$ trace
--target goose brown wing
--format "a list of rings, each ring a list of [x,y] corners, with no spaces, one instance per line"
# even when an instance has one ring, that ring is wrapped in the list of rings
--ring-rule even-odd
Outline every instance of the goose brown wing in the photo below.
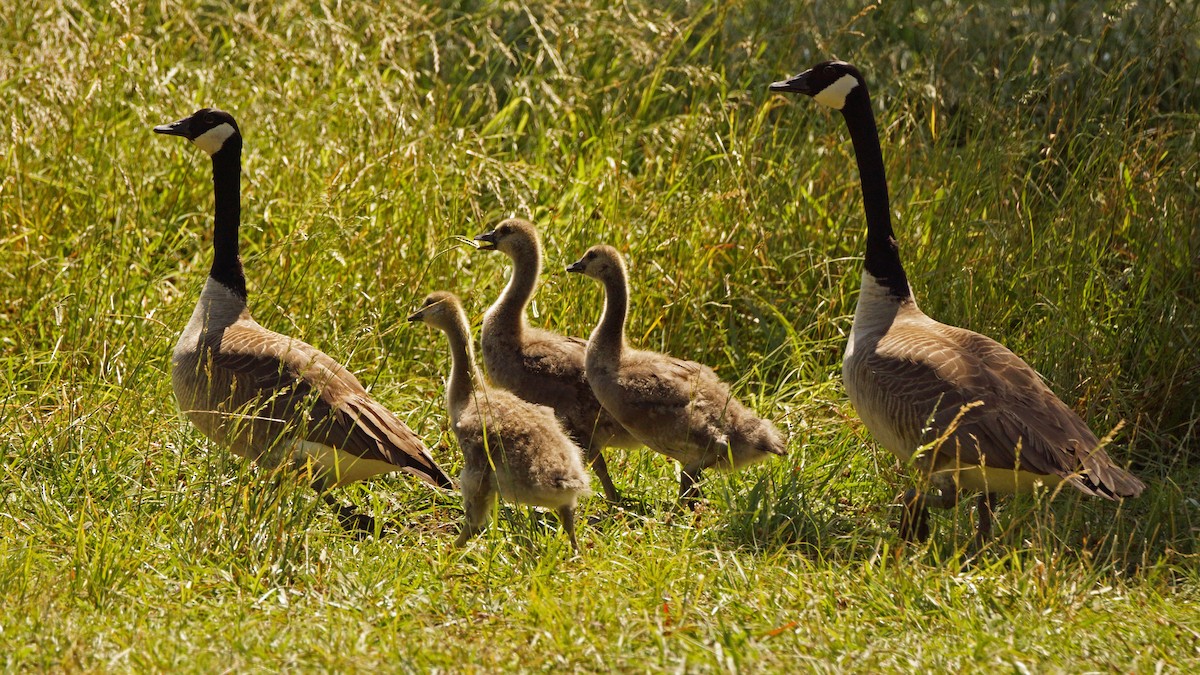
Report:
[[[436,486],[451,489],[454,483],[435,462],[420,439],[390,411],[368,396],[355,394],[341,400],[339,406],[330,405],[323,396],[315,407],[317,414],[324,413],[330,423],[317,425],[306,439],[340,449],[356,456],[371,459],[382,459]]]
[[[436,464],[418,437],[387,409],[372,399],[353,374],[319,350],[306,343],[251,325],[236,324],[223,331],[218,344],[211,354],[213,369],[223,369],[232,379],[242,401],[255,400],[263,416],[278,421],[305,419],[300,428],[305,440],[336,448],[360,458],[388,462],[437,486],[452,487],[452,481]]]
[[[881,388],[899,409],[895,412],[923,427],[929,422],[922,441],[927,443],[945,434],[949,440],[938,449],[943,458],[961,463],[1063,476],[1085,492],[1105,496],[1118,492],[1124,476],[1137,481],[1113,465],[1086,424],[1047,387],[1035,370],[1004,346],[978,333],[941,324],[927,325],[909,330],[899,326],[888,333],[868,360]],[[964,407],[976,402],[982,403],[963,411]]]
[[[941,326],[951,336],[957,336],[967,352],[978,355],[982,372],[988,378],[985,386],[996,392],[997,411],[987,427],[993,434],[992,443],[1015,447],[1014,440],[1021,441],[1020,463],[1034,471],[1063,476],[1085,493],[1108,498],[1135,496],[1145,487],[1140,480],[1113,464],[1095,435],[1082,419],[1051,390],[1033,368],[1001,344],[985,336],[963,329]]]
[[[901,327],[891,332],[882,342],[870,364],[881,378],[882,390],[908,406],[912,422],[926,429],[921,441],[927,443],[945,435],[947,439],[938,452],[961,463],[1007,469],[1022,468],[1040,474],[1063,474],[1072,463],[1066,454],[1042,447],[1026,424],[1017,419],[1032,403],[1038,388],[1046,389],[1034,371],[1001,345],[978,334],[933,323],[907,332]]]

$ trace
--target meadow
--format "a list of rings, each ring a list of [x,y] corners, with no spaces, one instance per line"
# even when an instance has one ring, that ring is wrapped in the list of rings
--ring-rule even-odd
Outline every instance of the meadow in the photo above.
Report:
[[[400,3],[32,0],[0,11],[0,166],[0,667],[7,671],[319,670],[460,671],[1193,671],[1200,666],[1200,428],[1200,10],[1189,0],[1113,3],[824,2],[698,1]],[[594,496],[581,507],[581,556],[573,557],[552,516],[503,506],[492,528],[462,551],[451,546],[461,515],[458,498],[395,475],[337,493],[389,524],[384,537],[351,538],[301,480],[256,469],[211,445],[178,414],[168,376],[171,348],[190,314],[210,263],[212,184],[205,154],[150,130],[209,104],[232,111],[245,134],[242,246],[254,315],[263,326],[300,337],[345,363],[456,472],[461,463],[444,412],[442,381],[450,367],[444,339],[403,319],[430,290],[457,291],[476,324],[507,279],[505,260],[466,241],[509,215],[532,218],[542,229],[548,259],[532,322],[585,336],[601,314],[599,287],[562,270],[593,243],[613,243],[627,255],[633,287],[630,338],[635,344],[708,363],[789,437],[789,457],[705,482],[708,503],[694,514],[673,510],[676,466],[648,450],[607,453],[615,481],[631,500],[619,509]],[[865,230],[852,148],[840,117],[812,102],[768,93],[767,85],[834,56],[858,64],[872,87],[902,254],[921,307],[934,318],[991,335],[1024,357],[1100,436],[1120,427],[1108,452],[1149,484],[1141,498],[1116,505],[1067,492],[1008,498],[999,508],[996,540],[970,565],[971,509],[936,515],[929,544],[901,545],[894,499],[911,479],[859,422],[840,383],[840,359],[858,291]]]

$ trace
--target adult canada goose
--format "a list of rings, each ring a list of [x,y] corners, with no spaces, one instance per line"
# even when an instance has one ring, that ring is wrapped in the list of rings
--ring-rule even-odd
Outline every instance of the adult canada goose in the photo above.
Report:
[[[586,347],[586,376],[599,402],[644,445],[681,463],[679,500],[691,504],[701,494],[697,483],[704,468],[734,469],[786,452],[785,443],[773,424],[756,416],[731,394],[729,387],[707,366],[654,352],[629,349],[625,339],[625,323],[628,311],[628,285],[626,269],[619,253],[610,246],[591,247],[580,260],[566,267],[568,272],[581,273],[599,281],[605,289],[604,312]]]
[[[574,550],[578,551],[574,527],[574,509],[579,499],[590,494],[588,477],[582,463],[582,450],[568,437],[550,408],[528,402],[503,389],[488,387],[476,367],[466,315],[458,298],[449,292],[434,292],[426,298],[421,308],[408,317],[409,322],[423,322],[444,332],[448,339],[452,357],[452,369],[446,385],[446,399],[453,429],[464,456],[464,466],[459,482],[464,501],[465,524],[455,546],[461,546],[486,527],[498,493],[503,499],[556,510]]]
[[[338,513],[346,529],[374,529],[372,520],[341,505],[324,491],[382,473],[400,470],[411,473],[438,487],[454,486],[410,429],[372,398],[351,372],[322,352],[301,341],[265,329],[253,319],[247,305],[247,287],[239,252],[241,154],[243,142],[237,123],[228,112],[205,108],[179,121],[154,128],[155,133],[185,137],[212,157],[215,208],[212,269],[193,313],[175,347],[172,360],[172,384],[181,410],[208,438],[269,468],[288,462],[311,465],[314,486]]]
[[[938,494],[907,491],[902,498],[905,511],[900,530],[903,537],[922,540],[928,536],[927,507],[950,508],[958,502],[960,491],[980,493],[977,545],[990,537],[992,495],[1032,490],[1038,484],[1053,486],[1065,481],[1086,494],[1113,499],[1139,496],[1145,484],[1113,463],[1086,424],[1053,393],[1030,366],[998,342],[977,333],[936,322],[918,309],[901,263],[890,219],[890,206],[878,134],[865,81],[854,65],[832,60],[770,87],[772,91],[803,93],[841,112],[850,131],[858,166],[867,226],[867,239],[861,290],[843,362],[843,379],[852,404],[876,439],[904,463],[920,452],[915,462]]]
[[[618,502],[619,494],[610,477],[602,452],[605,447],[634,447],[640,443],[601,406],[587,381],[585,371],[586,341],[528,326],[526,311],[541,271],[542,257],[538,233],[533,224],[520,218],[502,221],[494,230],[474,237],[481,242],[480,250],[497,250],[509,257],[513,264],[512,275],[505,289],[485,315],[481,332],[482,356],[490,381],[528,401],[552,408],[568,433],[586,452],[585,456],[602,484],[607,499]]]

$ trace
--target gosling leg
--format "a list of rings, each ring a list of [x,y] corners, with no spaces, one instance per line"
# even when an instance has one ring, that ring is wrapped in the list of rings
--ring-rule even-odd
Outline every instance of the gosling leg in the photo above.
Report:
[[[564,530],[568,536],[570,543],[575,554],[579,553],[574,524],[574,505],[565,505],[558,507],[557,512]]]
[[[463,497],[465,518],[463,528],[454,545],[462,548],[472,538],[486,528],[496,499],[495,489],[489,477],[471,474],[464,472],[460,479],[460,487]]]
[[[606,462],[602,454],[602,448],[599,446],[589,446],[585,455],[585,459],[590,465],[600,482],[602,486],[607,501],[614,503],[619,503],[621,496],[610,476]]]
[[[679,502],[694,510],[696,508],[698,500],[703,498],[702,492],[698,484],[701,473],[701,467],[696,467],[683,467],[680,478]]]

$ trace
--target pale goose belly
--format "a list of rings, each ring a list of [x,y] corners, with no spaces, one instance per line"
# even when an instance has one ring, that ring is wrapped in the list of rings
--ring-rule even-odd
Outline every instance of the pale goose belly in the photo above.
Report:
[[[396,466],[388,462],[361,458],[341,450],[323,444],[297,439],[290,444],[292,461],[298,466],[303,467],[310,463],[315,472],[324,476],[328,481],[328,487],[335,488],[397,470]]]
[[[931,476],[934,483],[941,484],[954,483],[960,491],[1006,494],[1035,492],[1039,487],[1053,488],[1064,480],[1059,476],[1039,474],[1024,471],[968,464],[956,467],[952,466],[936,469]]]

